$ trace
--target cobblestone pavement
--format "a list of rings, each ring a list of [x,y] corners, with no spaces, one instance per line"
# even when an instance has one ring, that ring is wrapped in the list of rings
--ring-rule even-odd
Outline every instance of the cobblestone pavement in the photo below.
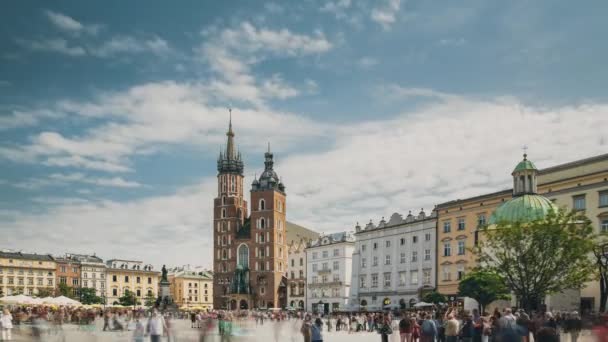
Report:
[[[31,327],[27,326],[18,327],[14,328],[13,341],[78,342],[134,341],[132,331],[116,332],[102,331],[102,321],[98,320],[95,327],[81,328],[75,325],[64,325],[61,331],[54,331],[50,328],[37,340],[31,336]],[[301,342],[302,338],[299,332],[301,321],[289,320],[282,322],[267,322],[263,325],[256,327],[254,322],[249,321],[236,324],[234,337],[229,342]],[[380,336],[375,333],[364,332],[351,334],[342,331],[338,332],[334,331],[330,332],[324,331],[324,342],[357,342],[380,341]],[[200,341],[199,329],[191,329],[189,320],[173,320],[173,337],[172,342]],[[214,327],[211,334],[203,341],[208,342],[220,342],[221,338],[217,334],[217,327]],[[593,342],[596,340],[588,333],[583,333],[578,342]],[[397,342],[401,341],[396,331],[391,337],[390,342]],[[562,337],[562,341],[568,341],[571,339]],[[168,341],[166,337],[161,341]],[[149,341],[148,337],[145,341]]]

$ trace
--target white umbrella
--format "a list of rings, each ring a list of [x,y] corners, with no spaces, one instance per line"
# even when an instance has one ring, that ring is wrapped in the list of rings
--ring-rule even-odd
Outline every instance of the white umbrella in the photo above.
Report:
[[[61,305],[66,306],[79,306],[83,305],[81,303],[77,301],[64,296],[59,296],[50,300],[51,304]]]
[[[422,307],[427,307],[435,305],[433,304],[424,302],[420,302],[414,305],[415,308]]]
[[[18,295],[16,296],[8,296],[1,299],[2,302],[6,304],[35,304],[35,302],[32,298],[25,295]]]

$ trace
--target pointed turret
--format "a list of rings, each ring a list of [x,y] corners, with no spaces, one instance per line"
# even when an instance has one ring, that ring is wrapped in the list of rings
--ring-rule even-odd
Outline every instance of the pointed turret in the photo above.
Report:
[[[219,155],[217,164],[219,173],[232,173],[236,174],[243,175],[244,167],[241,156],[240,152],[237,151],[234,140],[235,135],[233,131],[232,125],[231,114],[231,109],[229,109],[230,114],[229,121],[229,127],[227,133],[226,132],[227,140],[226,148],[225,152],[221,150]]]

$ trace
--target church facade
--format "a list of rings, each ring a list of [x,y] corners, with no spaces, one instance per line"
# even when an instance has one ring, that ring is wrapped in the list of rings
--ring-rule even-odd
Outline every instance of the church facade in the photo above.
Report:
[[[251,212],[248,211],[248,204],[244,197],[244,165],[240,152],[237,151],[234,139],[235,135],[230,120],[225,151],[221,151],[217,163],[218,177],[217,196],[214,200],[213,236],[214,240],[214,281],[213,285],[214,309],[285,308],[287,300],[287,281],[285,277],[288,253],[286,231],[286,195],[285,188],[274,169],[273,153],[269,149],[264,155],[264,170],[259,177],[255,178],[250,188]]]

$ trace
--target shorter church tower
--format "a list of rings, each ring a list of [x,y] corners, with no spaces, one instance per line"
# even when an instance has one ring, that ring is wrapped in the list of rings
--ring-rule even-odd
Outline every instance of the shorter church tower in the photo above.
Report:
[[[286,198],[285,187],[273,168],[274,164],[273,155],[269,147],[265,155],[265,169],[259,178],[253,181],[251,191],[251,217],[250,221],[251,227],[252,246],[254,246],[254,253],[251,264],[252,268],[251,277],[252,288],[255,307],[268,308],[278,308],[285,307],[287,302],[287,285],[284,276],[287,269],[288,253],[286,239]]]

